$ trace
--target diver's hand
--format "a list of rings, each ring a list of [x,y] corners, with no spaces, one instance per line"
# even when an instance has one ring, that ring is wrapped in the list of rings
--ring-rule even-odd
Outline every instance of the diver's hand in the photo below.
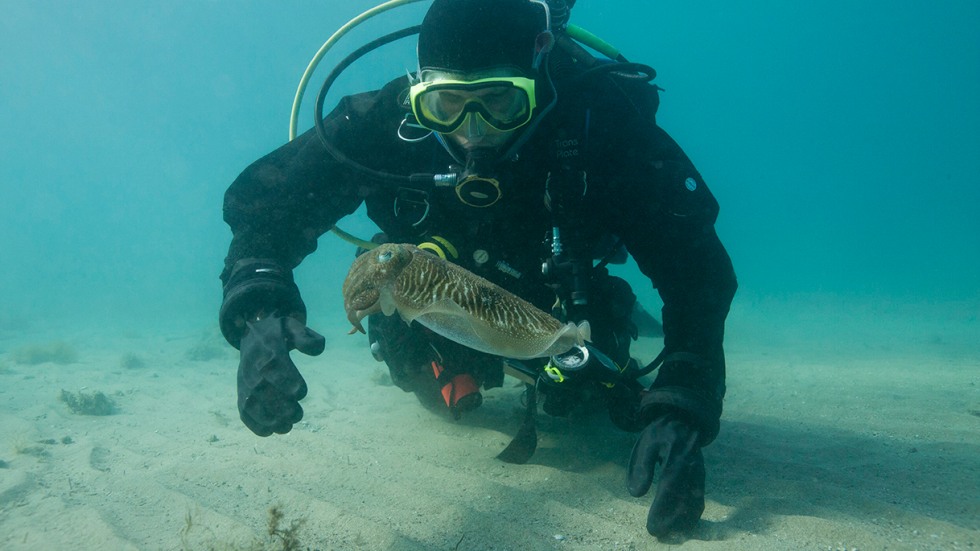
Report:
[[[295,348],[304,354],[315,355],[321,354],[325,346],[324,338],[293,317],[272,315],[256,321],[248,321],[240,346],[241,356],[238,373],[238,405],[241,419],[247,427],[259,436],[268,436],[274,432],[280,434],[288,433],[294,424],[301,420],[303,411],[299,403],[307,393],[307,385],[289,356],[289,351]]]
[[[696,525],[704,509],[705,468],[699,440],[699,430],[687,422],[677,412],[669,411],[653,420],[641,433],[632,453],[628,468],[628,491],[635,497],[643,496],[651,487],[656,466],[661,464],[661,472],[654,501],[650,509],[647,521],[648,532],[659,538],[675,533],[689,531]]]

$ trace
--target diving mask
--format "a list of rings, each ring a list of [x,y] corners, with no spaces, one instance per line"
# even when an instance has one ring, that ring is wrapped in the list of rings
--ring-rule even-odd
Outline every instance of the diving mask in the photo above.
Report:
[[[447,134],[453,132],[462,125],[470,113],[481,118],[494,129],[503,132],[512,131],[528,123],[532,117],[536,106],[535,97],[535,80],[524,77],[491,77],[471,81],[444,79],[420,82],[410,87],[410,99],[414,115],[421,126],[436,132]]]

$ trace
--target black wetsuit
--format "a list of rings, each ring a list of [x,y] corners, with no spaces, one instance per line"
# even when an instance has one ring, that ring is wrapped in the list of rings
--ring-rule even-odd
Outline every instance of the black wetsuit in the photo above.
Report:
[[[540,267],[550,254],[549,243],[554,219],[544,200],[547,177],[572,170],[585,172],[587,185],[584,201],[566,212],[580,212],[567,234],[579,251],[590,250],[610,234],[617,236],[662,296],[667,360],[653,385],[658,395],[653,401],[685,410],[705,431],[709,442],[716,432],[724,390],[725,368],[722,345],[724,324],[736,286],[732,264],[713,227],[719,207],[695,168],[677,144],[653,122],[651,106],[637,110],[636,101],[624,88],[640,89],[607,76],[577,84],[558,82],[559,101],[520,150],[518,158],[502,162],[497,173],[502,192],[501,200],[487,209],[464,205],[451,187],[424,192],[373,180],[330,156],[312,130],[250,165],[234,182],[225,196],[224,215],[234,234],[223,274],[227,311],[248,311],[250,306],[227,307],[228,300],[257,303],[251,308],[292,306],[302,308],[302,301],[279,289],[245,292],[254,278],[233,276],[254,262],[279,265],[286,274],[316,248],[317,238],[365,202],[369,216],[392,242],[423,243],[437,235],[453,244],[460,255],[453,261],[548,310],[556,297]],[[325,121],[332,142],[354,161],[377,170],[400,174],[448,172],[454,161],[433,136],[413,144],[399,138],[397,131],[406,114],[407,79],[401,78],[376,91],[344,98]],[[628,310],[632,294],[600,273],[592,278],[591,302],[599,311],[582,313],[591,320],[598,345],[622,338],[621,329],[622,305],[613,305],[625,291]],[[232,343],[235,339],[233,325],[223,318],[222,327]],[[603,336],[603,318],[617,317],[606,331],[618,334]],[[482,382],[491,387],[497,377],[483,373]],[[656,92],[644,83],[641,95]]]

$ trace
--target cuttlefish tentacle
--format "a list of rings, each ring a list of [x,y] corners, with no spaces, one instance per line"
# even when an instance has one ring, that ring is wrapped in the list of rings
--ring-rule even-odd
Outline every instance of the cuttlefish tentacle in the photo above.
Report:
[[[343,287],[346,311],[355,331],[363,331],[360,321],[367,315],[380,311],[390,316],[396,312],[408,323],[416,321],[443,336],[471,348],[492,354],[518,359],[549,356],[563,352],[590,339],[590,330],[587,322],[577,325],[571,323],[563,324],[553,317],[513,294],[462,268],[410,245],[402,244],[386,244],[362,255],[354,262]]]

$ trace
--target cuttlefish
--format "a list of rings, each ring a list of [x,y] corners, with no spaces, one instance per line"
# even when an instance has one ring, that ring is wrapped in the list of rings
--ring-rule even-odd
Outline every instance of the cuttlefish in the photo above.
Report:
[[[436,333],[475,350],[515,359],[527,359],[561,354],[591,338],[588,323],[563,323],[510,292],[463,268],[409,244],[384,244],[359,256],[354,262],[343,285],[344,304],[348,319],[354,326],[350,333],[365,332],[360,320],[378,311],[390,316],[397,312],[406,323],[416,321]]]

